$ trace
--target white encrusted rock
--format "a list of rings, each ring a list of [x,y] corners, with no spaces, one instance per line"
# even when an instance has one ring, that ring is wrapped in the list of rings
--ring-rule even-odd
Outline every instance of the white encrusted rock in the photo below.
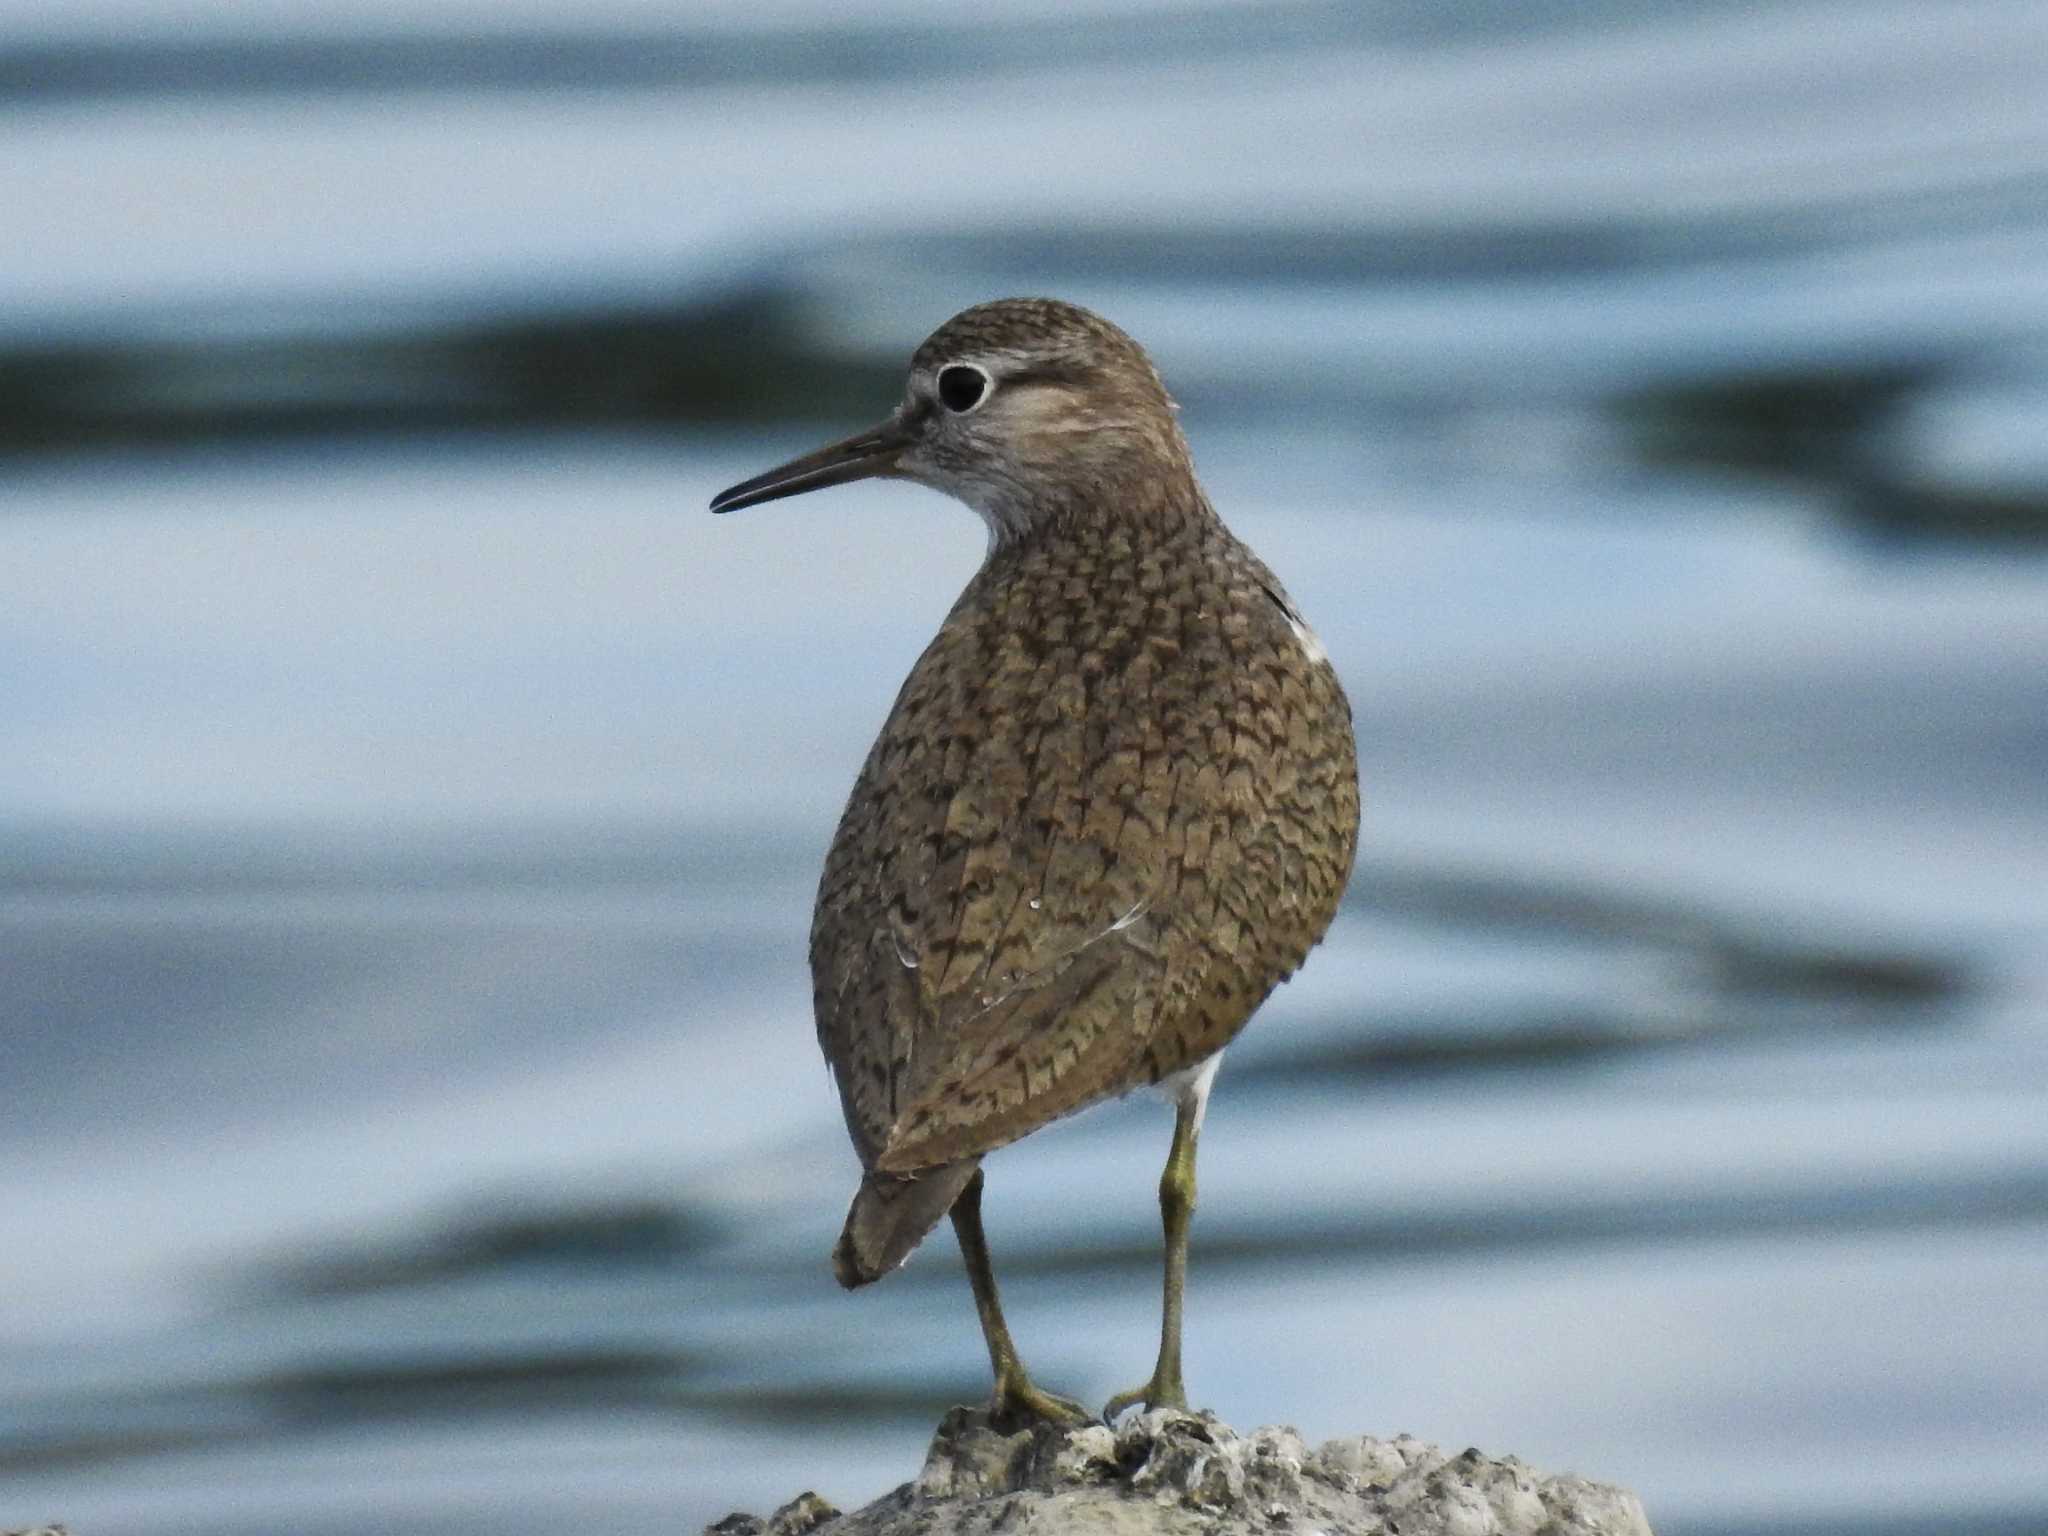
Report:
[[[1056,1453],[1052,1472],[1054,1484],[1083,1484],[1101,1482],[1114,1477],[1119,1469],[1117,1438],[1115,1432],[1105,1424],[1091,1424],[1070,1432]]]
[[[1280,1425],[1241,1435],[1211,1415],[1152,1410],[1114,1430],[1102,1425],[998,1430],[978,1411],[955,1409],[942,1420],[918,1478],[860,1510],[838,1516],[812,1494],[765,1520],[735,1514],[710,1530],[727,1536],[745,1532],[779,1536],[995,1536],[1027,1528],[1038,1536],[1192,1536],[1344,1533],[1348,1536],[1651,1536],[1641,1503],[1626,1491],[1572,1477],[1548,1477],[1514,1458],[1489,1458],[1473,1448],[1454,1457],[1411,1436],[1334,1439],[1310,1453],[1295,1430]]]

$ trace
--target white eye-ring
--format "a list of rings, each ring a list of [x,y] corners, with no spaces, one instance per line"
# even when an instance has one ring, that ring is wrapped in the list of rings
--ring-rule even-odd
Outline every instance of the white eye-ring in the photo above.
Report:
[[[971,412],[984,402],[992,390],[993,380],[985,370],[974,364],[951,364],[939,370],[936,380],[937,393],[941,402],[950,413],[963,414]]]

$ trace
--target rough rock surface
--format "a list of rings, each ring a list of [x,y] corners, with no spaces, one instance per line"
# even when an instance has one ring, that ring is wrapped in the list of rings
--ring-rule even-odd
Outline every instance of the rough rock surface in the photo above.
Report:
[[[955,1409],[941,1422],[918,1478],[857,1511],[842,1514],[814,1493],[806,1493],[767,1518],[735,1513],[707,1529],[711,1536],[924,1536],[928,1533],[1103,1532],[1118,1536],[1250,1532],[1308,1536],[1650,1536],[1640,1500],[1625,1491],[1572,1476],[1547,1477],[1512,1458],[1492,1459],[1473,1449],[1453,1456],[1410,1436],[1338,1438],[1310,1451],[1293,1429],[1270,1426],[1242,1436],[1210,1415],[1151,1411],[1115,1429],[1096,1424],[1068,1431],[1047,1425],[1003,1434],[979,1410]]]

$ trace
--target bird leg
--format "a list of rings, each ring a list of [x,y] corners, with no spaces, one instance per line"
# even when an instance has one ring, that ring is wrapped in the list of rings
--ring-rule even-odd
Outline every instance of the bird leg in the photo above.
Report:
[[[1184,1095],[1178,1105],[1174,1136],[1158,1189],[1165,1243],[1164,1282],[1160,1349],[1152,1376],[1143,1386],[1112,1397],[1103,1410],[1103,1420],[1112,1422],[1130,1407],[1188,1409],[1181,1364],[1181,1330],[1189,1228],[1196,1198],[1196,1149],[1208,1087],[1204,1082],[1198,1091]]]
[[[1044,1391],[1032,1383],[1020,1359],[1003,1316],[980,1215],[983,1175],[979,1168],[949,1210],[972,1288],[995,1379],[990,1408],[990,1422],[1003,1429],[1035,1420],[1074,1425],[1090,1422],[1093,1416],[1079,1403]]]

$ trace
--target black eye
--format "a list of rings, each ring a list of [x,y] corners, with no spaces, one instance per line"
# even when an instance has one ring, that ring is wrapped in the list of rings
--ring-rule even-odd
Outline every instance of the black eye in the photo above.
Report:
[[[988,376],[981,369],[966,365],[952,365],[941,369],[937,377],[938,396],[947,409],[955,413],[964,413],[971,410],[983,400],[990,384]]]

